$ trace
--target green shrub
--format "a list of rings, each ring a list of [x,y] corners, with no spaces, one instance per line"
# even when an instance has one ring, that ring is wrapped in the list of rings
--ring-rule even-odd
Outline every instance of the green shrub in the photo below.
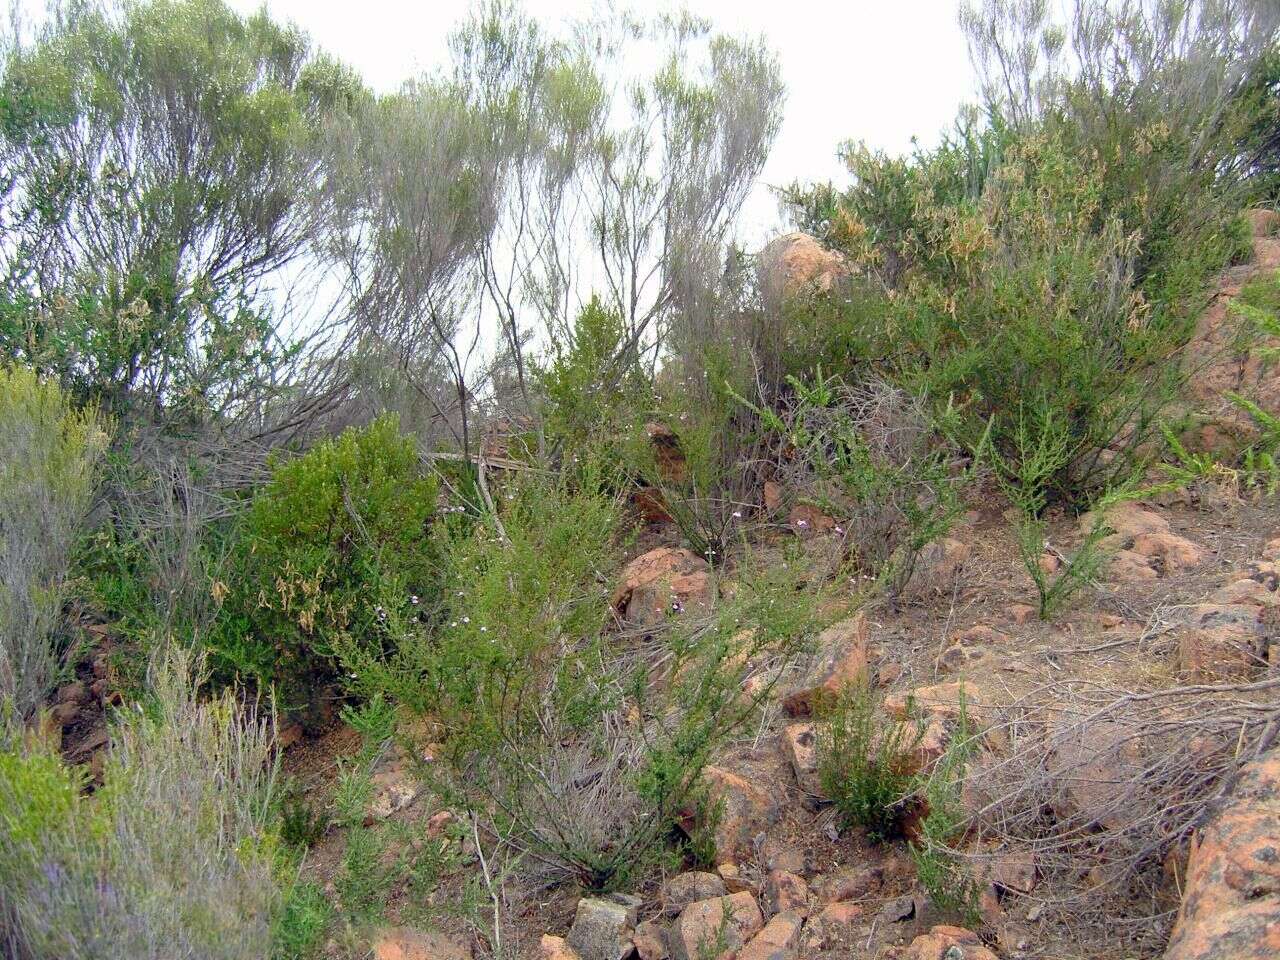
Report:
[[[625,349],[626,329],[618,313],[606,307],[596,295],[576,315],[568,345],[554,340],[555,354],[548,364],[536,372],[537,383],[545,402],[543,407],[544,429],[549,440],[563,447],[571,456],[588,448],[597,456],[616,463],[622,461],[621,443],[641,425],[638,419],[649,405],[652,391],[645,377]]]
[[[819,775],[824,794],[831,799],[845,826],[862,826],[872,840],[890,839],[899,831],[901,817],[915,787],[913,754],[924,735],[923,725],[916,721],[900,722],[886,719],[881,700],[865,685],[846,688],[832,701],[821,706],[820,715],[825,722],[820,728],[817,750]]]
[[[571,880],[591,890],[616,889],[638,881],[657,862],[678,857],[677,826],[682,814],[706,800],[699,777],[714,748],[752,713],[756,703],[738,701],[741,661],[769,648],[782,658],[808,633],[813,595],[795,589],[801,563],[784,564],[766,576],[746,576],[734,603],[708,620],[694,618],[650,640],[607,632],[619,510],[597,483],[555,480],[532,473],[515,479],[497,496],[498,514],[445,542],[446,616],[437,631],[400,645],[403,656],[355,667],[366,692],[381,689],[412,710],[429,714],[444,745],[427,771],[434,789],[494,821],[493,828],[524,854],[523,867],[551,880]],[[671,679],[651,687],[655,670]]]
[[[320,443],[303,456],[277,465],[269,482],[257,493],[239,528],[227,580],[212,586],[226,595],[218,622],[208,639],[218,667],[227,673],[282,684],[291,698],[304,683],[319,683],[336,676],[340,650],[382,655],[392,642],[394,623],[428,618],[438,603],[439,560],[428,529],[436,507],[436,482],[423,475],[412,440],[399,434],[397,419],[389,416]]]
[[[958,449],[937,434],[923,405],[895,386],[872,376],[852,387],[833,377],[825,377],[820,367],[810,383],[791,377],[793,396],[784,414],[757,411],[776,434],[778,448],[774,458],[791,494],[812,501],[838,524],[836,528],[852,546],[863,574],[881,580],[890,598],[896,602],[912,575],[920,552],[928,544],[945,535],[961,508],[960,490],[967,477],[959,468]]]
[[[272,960],[307,960],[317,954],[324,935],[332,919],[333,909],[321,888],[316,883],[300,881],[293,885],[287,896],[272,933]]]
[[[65,662],[65,646],[57,636],[67,570],[94,491],[95,467],[107,441],[93,410],[73,411],[56,383],[42,381],[30,369],[0,367],[0,703],[8,701],[20,719],[29,719],[60,676]]]

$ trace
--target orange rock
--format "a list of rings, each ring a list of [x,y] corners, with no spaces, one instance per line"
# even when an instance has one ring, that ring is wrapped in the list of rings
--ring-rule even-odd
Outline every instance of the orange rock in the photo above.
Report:
[[[1204,681],[1247,678],[1266,665],[1267,632],[1262,622],[1262,607],[1248,604],[1201,604],[1191,609],[1187,625],[1179,630],[1178,662],[1180,671],[1190,679]]]
[[[472,950],[441,934],[421,931],[408,928],[397,928],[382,932],[375,940],[373,946],[373,960],[470,960]]]
[[[793,912],[799,915],[807,914],[809,907],[809,889],[807,883],[798,875],[782,870],[772,870],[766,878],[763,893],[765,917],[785,912]]]
[[[799,231],[781,236],[770,242],[760,256],[759,274],[762,288],[770,305],[775,308],[790,298],[813,292],[828,292],[850,273],[849,264],[840,253],[827,249],[815,238]]]
[[[824,534],[832,530],[835,526],[835,521],[813,505],[801,503],[792,507],[788,515],[788,523],[797,534],[806,537]]]
[[[849,925],[855,922],[865,914],[865,908],[859,904],[847,902],[836,902],[826,905],[819,915],[819,919],[823,922],[838,925]]]
[[[868,675],[868,628],[865,614],[859,613],[854,617],[827,628],[817,638],[815,663],[799,686],[783,698],[783,710],[792,717],[806,717],[812,715],[817,700],[823,697],[833,697],[842,690],[865,682]]]
[[[1247,766],[1224,806],[1194,838],[1185,881],[1185,894],[1164,960],[1260,960],[1280,956],[1280,751],[1274,749],[1259,760]]]
[[[654,626],[672,615],[691,609],[709,606],[713,598],[713,586],[707,562],[690,551],[673,547],[662,547],[648,552],[628,563],[622,571],[620,582],[610,599],[615,610],[628,623],[641,626]]]
[[[744,891],[727,896],[693,903],[686,907],[672,927],[669,944],[674,960],[727,960],[751,940],[764,926],[763,916],[755,899],[750,893]]]
[[[782,912],[773,917],[765,926],[737,955],[736,960],[784,960],[795,956],[795,951],[803,923],[803,916],[795,912]]]
[[[962,928],[940,925],[932,928],[930,933],[916,938],[902,956],[902,960],[998,960],[997,956],[983,945],[977,934]]]

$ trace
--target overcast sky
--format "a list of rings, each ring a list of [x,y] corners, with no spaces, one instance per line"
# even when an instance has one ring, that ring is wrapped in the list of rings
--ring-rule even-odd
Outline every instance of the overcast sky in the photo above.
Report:
[[[788,93],[784,124],[759,188],[744,213],[743,234],[757,243],[771,233],[779,222],[776,206],[765,186],[802,180],[840,179],[844,171],[835,156],[837,144],[852,137],[889,151],[905,151],[914,135],[929,144],[953,120],[961,103],[973,100],[973,84],[964,41],[956,23],[956,0],[802,0],[691,0],[683,6],[711,20],[720,31],[764,36],[779,56]],[[405,78],[444,61],[446,36],[468,9],[467,0],[269,0],[267,7],[279,18],[297,22],[323,47],[359,70],[368,84],[381,91],[394,89]],[[548,24],[590,12],[592,0],[525,0],[526,10]],[[246,13],[261,7],[261,0],[228,0]],[[646,11],[650,4],[634,3],[633,10]]]

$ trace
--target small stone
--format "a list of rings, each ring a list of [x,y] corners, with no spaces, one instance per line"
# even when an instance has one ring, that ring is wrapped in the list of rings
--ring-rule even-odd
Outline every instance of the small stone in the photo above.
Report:
[[[301,723],[293,722],[287,724],[278,731],[277,738],[277,745],[280,750],[286,750],[298,743],[303,739],[303,729]]]
[[[564,938],[544,933],[540,941],[540,950],[541,960],[581,960],[577,955],[567,944]]]
[[[819,920],[825,923],[843,926],[850,925],[863,917],[866,911],[863,905],[842,901],[829,904],[819,913]]]
[[[879,866],[862,866],[860,867],[848,867],[826,878],[820,888],[821,899],[829,903],[860,900],[879,890],[883,881],[883,872]]]
[[[438,838],[443,835],[448,826],[455,822],[457,818],[450,810],[441,810],[431,816],[427,821],[426,832],[427,837],[433,839]]]
[[[761,851],[766,867],[770,870],[781,870],[796,874],[805,874],[807,867],[805,854],[795,847],[770,837],[766,839]]]
[[[60,727],[65,728],[74,724],[79,717],[81,710],[81,705],[75,701],[59,703],[51,709],[50,713],[53,719]]]
[[[638,905],[622,902],[621,898],[581,898],[578,902],[573,923],[566,939],[568,946],[584,960],[623,960],[631,951],[631,938],[637,921]]]
[[[373,960],[470,960],[472,954],[470,949],[441,934],[405,928],[396,928],[384,932],[375,940],[373,948]]]
[[[783,710],[791,717],[811,717],[818,700],[827,697],[834,697],[846,688],[864,682],[868,674],[868,625],[864,614],[860,613],[853,617],[829,627],[820,634],[816,642],[817,655],[815,664],[809,671],[804,681],[782,699]]]
[[[1012,604],[1006,608],[1006,612],[1009,617],[1014,623],[1022,625],[1026,624],[1037,618],[1037,611],[1035,607],[1025,604]]]
[[[879,914],[880,921],[889,923],[902,922],[914,918],[916,911],[915,899],[909,895],[891,900],[883,906]]]
[[[55,704],[70,703],[82,703],[88,700],[88,691],[83,681],[77,680],[58,689],[54,699]]]
[[[792,912],[782,912],[773,917],[758,934],[753,937],[748,944],[737,953],[736,960],[786,960],[794,956],[803,924],[803,915]]]
[[[738,865],[731,861],[724,861],[717,866],[717,871],[723,882],[728,893],[733,894],[753,890],[752,884],[744,878]]]
[[[997,956],[984,946],[977,934],[965,929],[951,926],[939,925],[932,928],[930,933],[916,938],[902,956],[902,960],[998,960]]]
[[[783,732],[783,740],[788,758],[800,789],[810,797],[822,797],[821,780],[818,767],[817,744],[817,736],[814,723],[795,723],[787,726]]]
[[[666,931],[663,927],[652,921],[643,921],[637,925],[633,938],[633,944],[639,960],[667,960],[669,954]]]

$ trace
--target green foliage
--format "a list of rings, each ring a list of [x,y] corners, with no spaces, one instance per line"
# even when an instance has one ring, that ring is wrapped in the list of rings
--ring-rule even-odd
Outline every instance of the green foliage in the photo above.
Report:
[[[0,704],[8,702],[20,719],[29,719],[61,674],[66,654],[65,644],[57,635],[69,563],[94,491],[97,463],[107,441],[94,409],[74,410],[56,383],[41,379],[29,368],[0,366]]]
[[[189,422],[235,409],[250,395],[267,389],[294,349],[282,342],[262,280],[291,262],[317,239],[320,220],[313,198],[321,166],[320,131],[326,116],[361,93],[359,82],[336,63],[313,53],[305,35],[260,13],[241,17],[220,0],[155,0],[139,3],[59,3],[56,15],[8,56],[0,83],[0,158],[6,174],[6,219],[11,231],[5,274],[10,304],[0,324],[0,353],[56,374],[77,398],[98,400],[114,414],[150,417],[166,409],[175,421]]]
[[[280,682],[292,696],[301,682],[334,676],[340,658],[383,656],[390,651],[397,626],[426,616],[438,601],[439,562],[428,534],[436,503],[436,483],[423,475],[412,440],[399,434],[397,419],[388,415],[361,429],[351,429],[332,440],[322,441],[301,457],[277,465],[269,482],[259,490],[240,526],[227,581],[213,586],[226,595],[216,628],[206,639],[221,670],[265,683]]]
[[[316,883],[299,881],[291,887],[272,931],[272,945],[271,960],[306,960],[317,955],[325,933],[332,919],[333,909],[321,888]]]
[[[570,879],[591,890],[620,889],[638,882],[658,861],[670,861],[679,851],[671,842],[682,814],[696,807],[714,813],[699,778],[716,747],[753,713],[759,698],[740,699],[741,666],[767,649],[784,659],[810,631],[814,595],[795,589],[802,565],[794,561],[759,573],[746,569],[736,599],[708,620],[694,617],[673,627],[657,645],[604,633],[617,508],[592,490],[563,490],[529,477],[500,503],[501,536],[495,522],[451,543],[451,618],[437,642],[439,666],[429,672],[432,710],[446,736],[443,757],[444,789],[495,819],[495,829],[526,853],[529,867],[550,879]],[[696,855],[709,856],[705,834],[695,837]],[[654,670],[670,679],[653,685]]]
[[[1039,617],[1049,621],[1071,596],[1092,583],[1105,565],[1101,544],[1110,531],[1105,522],[1105,508],[1129,497],[1128,486],[1119,486],[1098,498],[1094,505],[1094,519],[1072,556],[1056,556],[1057,566],[1046,570],[1047,526],[1043,518],[1054,478],[1072,462],[1075,449],[1070,431],[1051,407],[1021,412],[1013,433],[1014,454],[1006,459],[992,446],[980,445],[980,452],[988,457],[998,482],[1019,513],[1016,532],[1019,555],[1037,590]]]
[[[891,839],[899,830],[901,817],[914,789],[913,754],[924,735],[924,725],[914,720],[900,722],[885,719],[882,701],[864,685],[847,688],[821,707],[820,715],[825,721],[818,739],[818,771],[824,794],[831,799],[846,826],[862,826],[873,841]]]
[[[320,840],[328,830],[330,821],[323,811],[307,799],[301,788],[292,784],[281,792],[279,833],[281,838],[286,844],[303,851],[307,850]]]
[[[958,451],[936,433],[924,408],[899,388],[872,378],[852,388],[835,377],[825,377],[820,366],[811,382],[789,379],[794,395],[784,416],[758,411],[784,447],[777,456],[782,477],[798,496],[814,501],[824,513],[832,517],[853,548],[865,575],[882,580],[891,599],[897,600],[911,577],[919,554],[925,546],[945,535],[961,508],[960,491],[968,478],[958,467]]]
[[[607,307],[596,295],[577,314],[568,346],[555,342],[556,354],[545,369],[537,371],[537,383],[545,399],[544,428],[549,439],[564,446],[570,454],[588,447],[607,460],[621,459],[620,442],[639,427],[637,419],[650,404],[650,388],[625,347],[626,330],[617,311]]]

